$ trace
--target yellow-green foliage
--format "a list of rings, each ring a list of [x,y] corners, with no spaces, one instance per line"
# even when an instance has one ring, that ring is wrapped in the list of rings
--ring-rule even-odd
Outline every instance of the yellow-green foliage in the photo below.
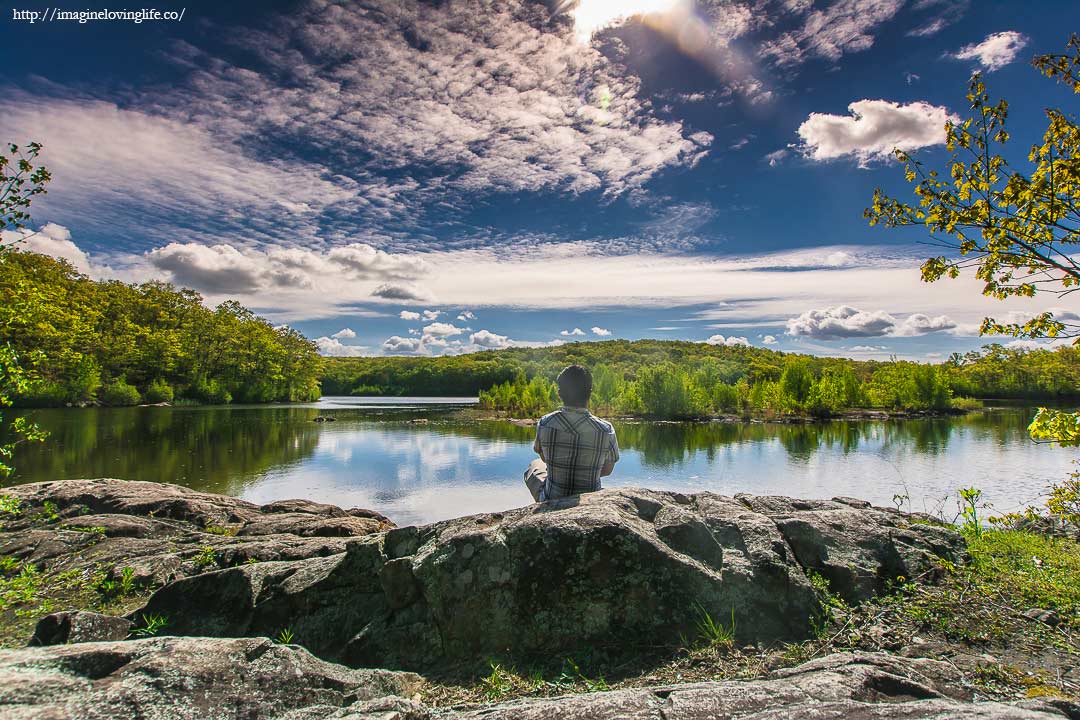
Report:
[[[0,304],[0,323],[14,352],[35,355],[37,380],[9,393],[17,404],[55,404],[96,400],[115,405],[137,404],[143,395],[156,402],[171,399],[174,394],[204,402],[306,400],[318,397],[319,358],[314,344],[292,329],[274,326],[233,301],[225,302],[213,310],[205,307],[199,294],[154,281],[138,285],[90,280],[64,261],[15,249],[0,264],[0,295],[25,299],[24,304]]]

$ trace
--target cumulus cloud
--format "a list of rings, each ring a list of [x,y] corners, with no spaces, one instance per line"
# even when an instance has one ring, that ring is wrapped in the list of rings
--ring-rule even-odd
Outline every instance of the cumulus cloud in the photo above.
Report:
[[[984,69],[990,73],[1012,62],[1029,41],[1025,35],[1015,31],[1005,31],[988,35],[983,41],[965,46],[949,56],[955,59],[960,60],[974,60]]]
[[[401,300],[428,301],[434,298],[431,291],[421,286],[411,283],[395,282],[381,284],[372,290],[371,296],[392,300]]]
[[[772,335],[765,335],[762,340],[763,345],[774,345],[778,343],[778,341],[776,337]]]
[[[931,317],[921,313],[915,313],[910,315],[897,325],[891,334],[897,336],[916,336],[939,331],[955,329],[958,325],[946,315]]]
[[[719,334],[711,336],[705,340],[706,344],[722,346],[748,346],[751,344],[746,337],[738,336],[730,336],[726,337]]]
[[[459,328],[450,323],[437,322],[428,325],[423,328],[423,333],[425,336],[438,337],[451,337],[462,334],[471,328]]]
[[[610,336],[612,332],[608,329],[595,326],[589,329],[595,335],[603,337]]]
[[[382,345],[383,350],[391,354],[413,354],[419,352],[423,346],[421,338],[408,338],[394,335],[384,341]]]
[[[489,349],[498,349],[510,347],[512,342],[508,336],[496,334],[486,330],[481,330],[470,335],[470,342],[479,347]]]
[[[429,322],[435,320],[443,314],[441,311],[426,309],[422,311],[423,320]]]
[[[473,312],[468,310],[465,310],[457,315],[456,319],[463,322],[466,322],[477,319],[477,317]]]
[[[36,231],[26,228],[18,230],[8,230],[0,231],[0,240],[4,245],[22,250],[45,255],[65,260],[81,273],[93,276],[99,275],[98,269],[91,266],[91,261],[88,255],[72,241],[71,233],[66,227],[52,223],[48,223]]]
[[[559,335],[566,336],[583,336],[587,334],[581,329],[576,327],[571,330],[562,330]]]
[[[412,311],[406,311],[404,310],[399,313],[399,317],[404,320],[414,321],[419,320],[421,316],[420,313]]]
[[[326,254],[300,248],[272,247],[265,249],[241,248],[225,243],[210,245],[174,242],[146,253],[146,258],[152,266],[166,273],[172,281],[184,286],[212,293],[249,293],[269,289],[312,289],[325,278],[332,277],[350,281],[409,278],[424,272],[427,265],[418,258],[392,254],[358,243],[332,249]]]
[[[799,126],[798,133],[802,141],[802,153],[809,158],[820,162],[853,155],[863,165],[872,160],[889,158],[894,149],[912,150],[945,142],[945,121],[959,121],[946,108],[919,102],[903,104],[882,100],[861,100],[848,105],[850,115],[844,116],[819,113],[813,113]]]
[[[885,311],[865,312],[845,304],[820,310],[809,310],[787,321],[787,334],[794,336],[804,336],[821,339],[894,336],[914,336],[956,328],[956,323],[946,316],[930,317],[921,313],[914,313],[902,320]]]
[[[320,337],[315,340],[319,353],[325,356],[342,357],[355,357],[364,355],[368,347],[364,346],[345,345],[339,341],[336,333],[335,336],[327,337],[326,336]],[[352,337],[356,334],[352,336],[343,336],[346,337]]]
[[[346,327],[331,335],[330,338],[341,339],[351,339],[356,337],[356,332],[350,328]]]

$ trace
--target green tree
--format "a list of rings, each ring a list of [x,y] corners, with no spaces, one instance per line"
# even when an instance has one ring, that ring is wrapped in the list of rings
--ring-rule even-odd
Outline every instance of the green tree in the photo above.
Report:
[[[30,221],[29,209],[33,198],[46,192],[46,185],[52,177],[44,166],[36,165],[42,146],[35,142],[22,148],[14,144],[8,144],[6,153],[0,153],[0,265],[5,262],[12,247],[25,240],[26,234],[22,232]],[[12,406],[14,395],[27,392],[35,376],[21,364],[19,352],[6,340],[0,348],[0,408]],[[15,440],[0,446],[0,477],[7,477],[14,470],[9,463],[19,442],[42,441],[47,435],[36,425],[20,417],[7,422],[6,434]],[[0,310],[0,328],[6,331],[11,321],[32,302],[32,298],[13,295],[6,296]],[[0,413],[0,427],[4,427],[6,417]],[[10,231],[6,239],[3,231]]]
[[[928,169],[908,152],[895,151],[919,201],[914,207],[875,190],[872,206],[864,212],[871,224],[884,223],[887,227],[925,226],[935,241],[954,254],[930,257],[922,267],[922,278],[928,282],[957,277],[969,267],[984,284],[983,294],[999,299],[1043,295],[1068,296],[1080,287],[1080,268],[1076,246],[1080,241],[1080,128],[1075,117],[1059,109],[1046,109],[1047,126],[1040,142],[1032,145],[1027,157],[1030,166],[1023,171],[1013,168],[1002,152],[1011,138],[1007,128],[1008,106],[1006,100],[992,101],[980,74],[972,76],[967,97],[971,105],[972,116],[961,122],[946,124],[946,148],[950,155],[949,171],[943,175]],[[1001,323],[990,317],[983,320],[981,333],[1033,338],[1075,338],[1074,344],[1080,343],[1080,324],[1056,318],[1052,312],[1044,312],[1024,322]],[[1034,68],[1080,95],[1080,36],[1072,35],[1063,54],[1042,55],[1033,59]],[[1080,414],[1041,409],[1029,429],[1035,438],[1077,445]]]

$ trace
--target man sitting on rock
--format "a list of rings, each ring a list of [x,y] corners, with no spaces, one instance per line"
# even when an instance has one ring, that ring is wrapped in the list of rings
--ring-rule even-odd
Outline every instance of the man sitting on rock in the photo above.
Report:
[[[559,394],[564,404],[559,410],[546,415],[538,422],[534,450],[540,457],[529,465],[524,477],[526,485],[537,502],[601,490],[600,478],[611,474],[620,456],[615,431],[610,423],[591,414],[587,407],[592,388],[592,379],[588,370],[580,365],[571,365],[562,370],[557,379]]]

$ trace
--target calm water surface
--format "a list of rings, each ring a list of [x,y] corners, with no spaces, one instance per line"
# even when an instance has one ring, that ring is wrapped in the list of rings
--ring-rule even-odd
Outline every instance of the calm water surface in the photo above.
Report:
[[[498,421],[455,421],[453,411],[469,401],[444,398],[327,398],[308,405],[148,408],[49,409],[25,412],[53,434],[45,444],[19,447],[16,474],[8,483],[91,477],[110,477],[176,483],[201,490],[231,494],[256,502],[296,497],[379,510],[400,524],[422,523],[479,512],[503,510],[531,502],[520,476],[532,458],[533,429]],[[1076,452],[1030,442],[1025,431],[1033,411],[1012,409],[976,413],[965,417],[877,422],[838,422],[810,425],[616,422],[623,456],[606,486],[632,485],[695,492],[779,494],[818,498],[851,495],[889,506],[895,494],[908,494],[913,509],[942,510],[953,516],[957,487],[977,486],[997,510],[1009,510],[1040,498],[1049,482],[1062,479],[1071,469]],[[316,416],[334,416],[336,422],[313,422]]]

